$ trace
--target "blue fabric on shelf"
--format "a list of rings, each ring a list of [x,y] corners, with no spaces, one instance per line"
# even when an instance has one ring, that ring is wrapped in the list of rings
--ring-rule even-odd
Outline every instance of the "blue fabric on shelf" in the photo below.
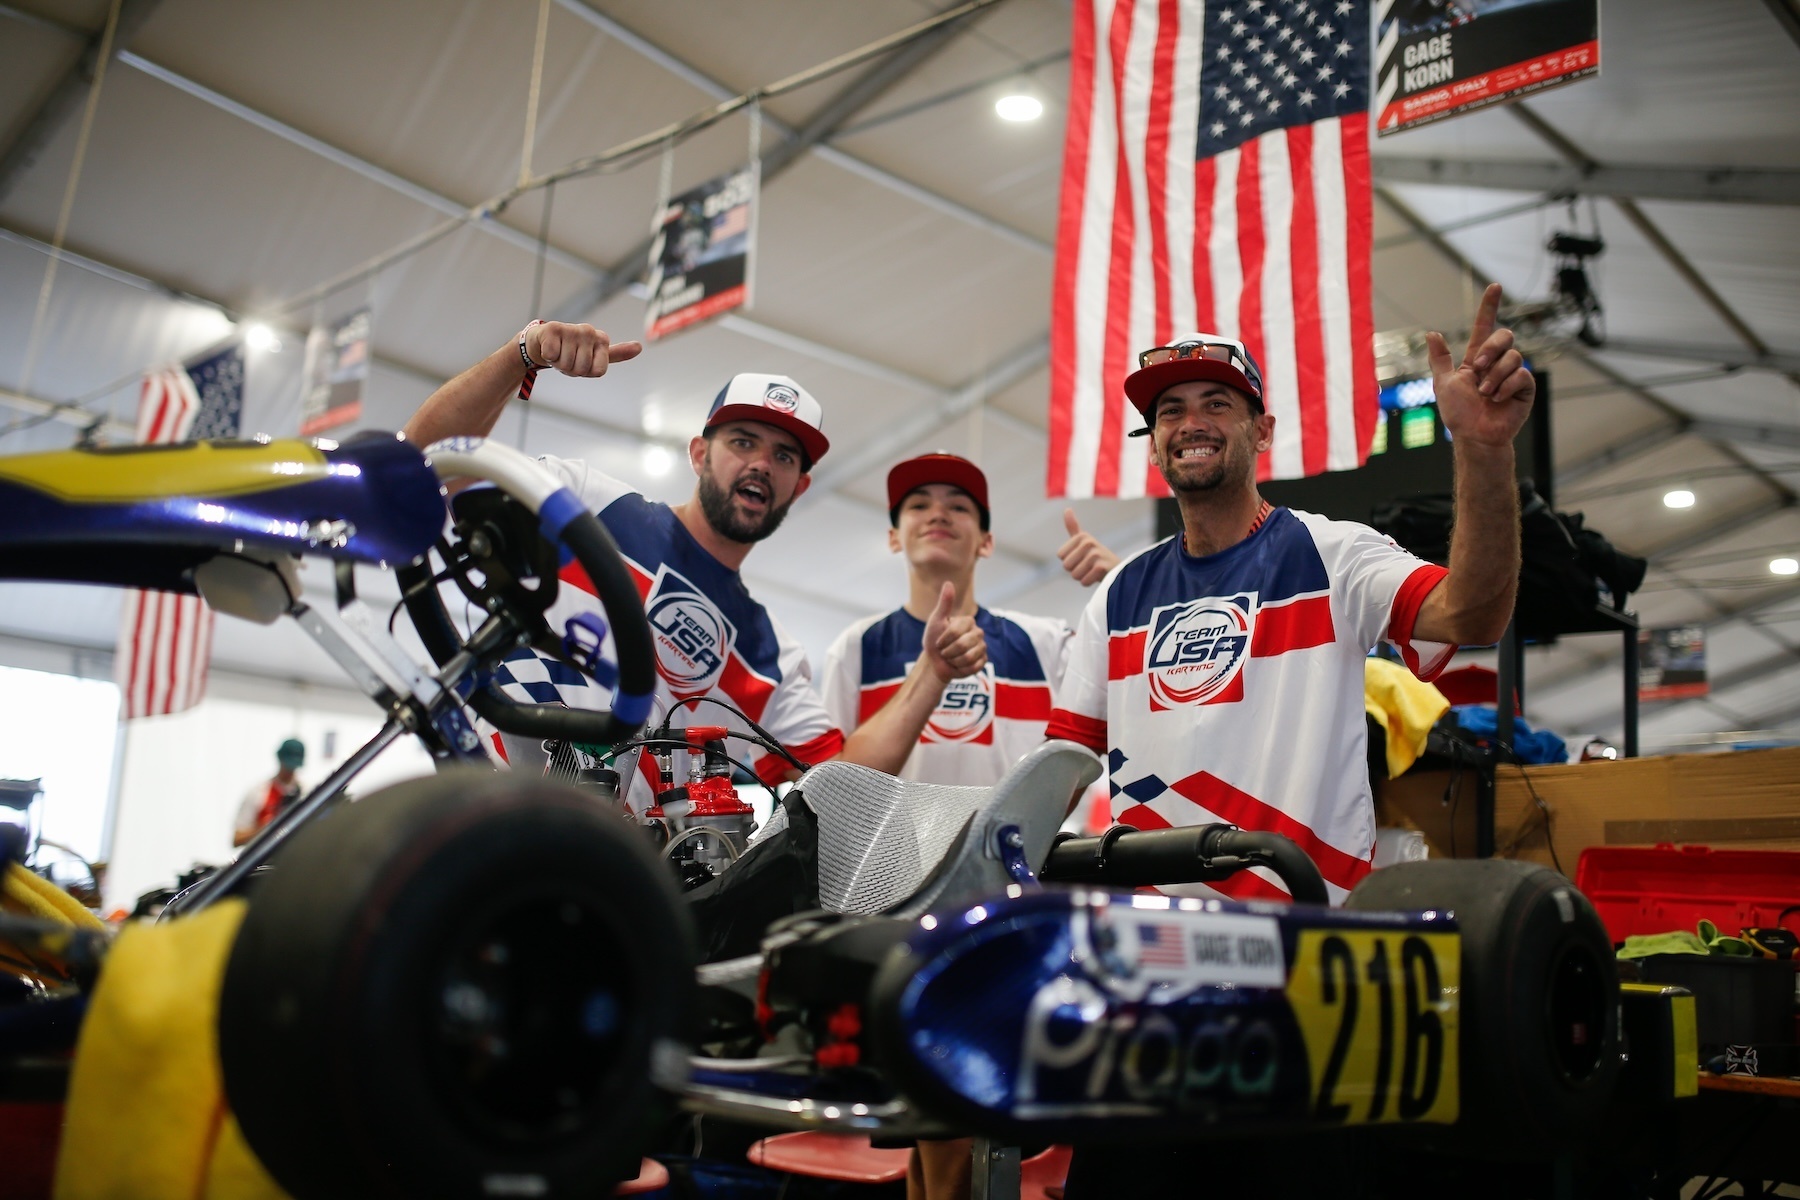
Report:
[[[1563,739],[1549,730],[1534,730],[1524,721],[1515,715],[1513,723],[1513,750],[1519,761],[1528,764],[1562,763],[1568,761],[1567,747]],[[1451,710],[1459,726],[1491,744],[1497,734],[1497,712],[1493,705],[1461,705]]]

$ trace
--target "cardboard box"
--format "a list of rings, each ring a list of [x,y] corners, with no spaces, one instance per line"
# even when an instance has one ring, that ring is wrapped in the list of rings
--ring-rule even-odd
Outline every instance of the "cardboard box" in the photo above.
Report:
[[[1499,766],[1495,791],[1495,853],[1553,866],[1559,861],[1565,872],[1573,872],[1582,850],[1592,846],[1691,844],[1748,849],[1800,850],[1800,747],[1718,754],[1666,756],[1537,767]],[[1434,857],[1472,857],[1475,847],[1476,771],[1421,773],[1386,782],[1377,797],[1377,825],[1417,829],[1424,834]]]

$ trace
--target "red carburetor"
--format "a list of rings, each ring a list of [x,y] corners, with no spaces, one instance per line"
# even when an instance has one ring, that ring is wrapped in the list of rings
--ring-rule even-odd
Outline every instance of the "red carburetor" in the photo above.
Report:
[[[673,858],[690,859],[714,876],[746,849],[754,821],[752,808],[741,800],[732,782],[733,765],[726,752],[725,741],[730,732],[725,726],[689,726],[684,733],[690,767],[687,783],[659,791],[655,805],[644,813],[645,820],[664,822],[669,832],[667,855]]]

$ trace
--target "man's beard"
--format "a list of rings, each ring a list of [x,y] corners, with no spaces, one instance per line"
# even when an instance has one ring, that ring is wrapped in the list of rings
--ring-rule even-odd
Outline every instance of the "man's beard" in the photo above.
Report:
[[[709,468],[698,476],[698,493],[703,514],[716,533],[730,541],[747,544],[758,542],[772,535],[781,525],[793,501],[769,507],[760,518],[747,518],[740,515],[733,505],[731,492],[721,487],[713,476]],[[761,478],[772,498],[775,493],[772,481]]]
[[[1217,490],[1235,481],[1242,471],[1233,447],[1228,443],[1218,447],[1218,453],[1212,458],[1196,464],[1200,470],[1189,467],[1183,472],[1183,462],[1175,457],[1176,451],[1172,449],[1157,456],[1157,466],[1172,491],[1178,494],[1194,494]]]

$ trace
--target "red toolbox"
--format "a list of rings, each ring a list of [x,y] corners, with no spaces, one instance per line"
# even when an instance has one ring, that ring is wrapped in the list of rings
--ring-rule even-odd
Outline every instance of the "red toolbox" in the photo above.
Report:
[[[1590,847],[1581,853],[1574,883],[1595,906],[1615,944],[1628,936],[1694,929],[1701,918],[1711,920],[1723,934],[1736,935],[1742,928],[1778,926],[1800,931],[1800,852],[1716,850],[1703,846],[1675,847],[1666,843],[1651,847]]]
[[[1800,852],[1740,851],[1663,844],[1652,848],[1590,847],[1580,855],[1575,884],[1592,901],[1616,944],[1630,936],[1694,930],[1703,918],[1729,936],[1750,928],[1800,930]],[[1795,963],[1761,958],[1665,953],[1636,959],[1638,979],[1687,987],[1695,996],[1701,1064],[1714,1072],[1782,1076],[1793,1074],[1800,1060],[1796,1047]]]

